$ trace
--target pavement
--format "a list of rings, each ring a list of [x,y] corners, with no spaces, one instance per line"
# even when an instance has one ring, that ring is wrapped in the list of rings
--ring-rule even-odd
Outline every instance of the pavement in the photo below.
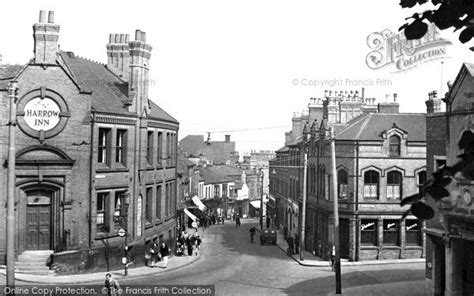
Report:
[[[37,275],[15,272],[15,280],[29,283],[50,284],[69,284],[73,282],[76,284],[103,281],[106,271],[92,273],[83,274],[61,275],[54,274],[50,275]],[[133,265],[128,268],[128,275],[124,276],[124,269],[109,271],[118,280],[126,278],[129,279],[134,278],[138,278],[145,275],[157,274],[182,268],[195,262],[200,259],[200,252],[198,255],[178,257],[174,256],[170,256],[167,268],[163,269],[159,267],[138,267],[134,268]],[[309,252],[305,251],[302,259],[298,253],[290,257],[302,266],[309,267],[320,267],[329,268],[329,262]],[[350,262],[342,258],[341,263],[342,266],[373,265],[390,264],[424,263],[426,259],[383,260],[371,260],[355,262]],[[288,246],[281,233],[277,233],[277,246],[285,253]],[[0,266],[0,279],[6,274],[5,266]],[[199,228],[199,235],[205,241],[205,231]],[[254,223],[256,219],[242,219],[247,223]]]
[[[425,258],[402,259],[384,260],[366,260],[362,261],[352,262],[346,259],[341,259],[341,266],[349,266],[372,265],[397,264],[418,263],[425,263]],[[291,255],[292,259],[296,261],[299,265],[310,267],[326,267],[330,266],[329,261],[315,255],[308,251],[304,251],[302,255],[296,254]],[[276,244],[282,251],[286,253],[288,245],[284,238],[283,234],[277,231],[277,240]],[[256,229],[260,232],[260,229]]]
[[[55,274],[49,275],[38,275],[16,272],[15,273],[15,280],[29,283],[46,284],[54,284],[58,285],[65,284],[81,284],[97,282],[105,279],[106,271],[92,273],[82,274],[60,275]],[[145,275],[159,274],[184,267],[193,263],[200,259],[200,251],[198,255],[186,256],[182,256],[178,257],[173,255],[170,256],[166,269],[159,267],[162,262],[158,262],[158,266],[155,267],[143,266],[134,268],[133,265],[128,268],[128,275],[124,276],[124,269],[108,271],[112,274],[114,278],[118,280],[127,278],[128,279],[138,278]],[[205,231],[199,229],[198,233],[202,240],[205,240]],[[6,275],[6,271],[5,266],[0,266],[0,275]]]

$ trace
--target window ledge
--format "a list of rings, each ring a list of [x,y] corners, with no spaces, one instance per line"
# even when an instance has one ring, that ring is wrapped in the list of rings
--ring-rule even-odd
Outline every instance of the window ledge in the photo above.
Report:
[[[145,223],[145,227],[146,229],[150,228],[154,226],[153,224],[147,221]]]

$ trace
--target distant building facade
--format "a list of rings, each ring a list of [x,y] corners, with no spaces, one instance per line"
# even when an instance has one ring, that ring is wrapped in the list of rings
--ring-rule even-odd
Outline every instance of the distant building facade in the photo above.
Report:
[[[237,163],[239,159],[239,155],[235,148],[235,142],[230,140],[230,135],[225,135],[225,141],[211,141],[210,137],[205,141],[203,135],[188,135],[179,141],[179,147],[180,151],[185,157],[194,158],[198,158],[203,161],[206,160],[211,164],[226,164],[231,165]]]
[[[10,81],[17,81],[18,87],[16,142],[15,196],[16,200],[16,256],[31,250],[51,250],[51,267],[58,272],[76,272],[96,268],[119,268],[122,264],[124,238],[118,235],[119,228],[126,230],[126,240],[133,248],[128,254],[129,260],[142,265],[147,243],[156,238],[173,244],[176,226],[176,169],[178,121],[148,99],[149,63],[152,48],[146,41],[146,33],[137,30],[133,41],[125,34],[111,34],[107,46],[108,64],[104,65],[76,56],[72,52],[58,51],[59,25],[54,24],[54,13],[41,11],[39,22],[33,26],[34,46],[34,58],[24,66],[0,66],[0,79],[1,117],[4,121],[0,128],[0,138],[8,139],[7,121],[10,101],[6,95]],[[7,189],[7,172],[9,163],[0,168],[0,188]],[[5,259],[5,239],[0,241],[0,263]],[[0,223],[0,236],[5,237],[5,223]],[[7,149],[2,149],[1,156],[4,162],[7,158]],[[1,194],[1,204],[6,204],[6,194]]]

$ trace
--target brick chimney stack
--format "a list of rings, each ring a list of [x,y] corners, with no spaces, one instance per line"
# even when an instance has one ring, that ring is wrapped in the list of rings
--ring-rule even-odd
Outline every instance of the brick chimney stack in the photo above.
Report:
[[[58,43],[60,26],[54,24],[54,11],[48,11],[48,20],[46,23],[46,11],[42,10],[39,16],[39,22],[33,25],[35,63],[40,64],[47,65],[56,64],[56,57],[58,49]]]
[[[146,33],[136,29],[135,40],[128,43],[130,55],[130,66],[129,87],[135,94],[135,99],[132,98],[132,104],[129,110],[138,112],[136,114],[143,114],[144,110],[148,108],[148,95],[149,73],[149,61],[151,54],[152,46],[146,43]]]
[[[129,39],[129,34],[109,34],[109,42],[106,46],[107,50],[107,58],[108,56],[107,66],[110,70],[125,81],[129,81],[130,69],[130,64]]]
[[[430,114],[442,112],[441,109],[441,99],[438,99],[437,96],[437,91],[433,91],[429,93],[428,94],[429,98],[428,99],[425,103],[427,107],[427,113]]]

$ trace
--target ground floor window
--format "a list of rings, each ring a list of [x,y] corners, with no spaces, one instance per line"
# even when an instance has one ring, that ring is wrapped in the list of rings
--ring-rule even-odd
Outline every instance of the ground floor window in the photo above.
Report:
[[[383,225],[383,241],[384,245],[399,245],[399,220],[384,220]]]
[[[97,231],[100,232],[106,232],[108,231],[108,227],[106,217],[106,205],[109,194],[109,192],[99,192],[101,193],[97,193],[97,198],[96,209],[97,213],[96,220]]]
[[[422,244],[422,231],[421,222],[417,220],[406,220],[405,230],[406,232],[406,244],[408,245],[412,245],[421,246]]]
[[[377,245],[377,220],[373,219],[362,219],[361,222],[361,244],[364,245]]]

